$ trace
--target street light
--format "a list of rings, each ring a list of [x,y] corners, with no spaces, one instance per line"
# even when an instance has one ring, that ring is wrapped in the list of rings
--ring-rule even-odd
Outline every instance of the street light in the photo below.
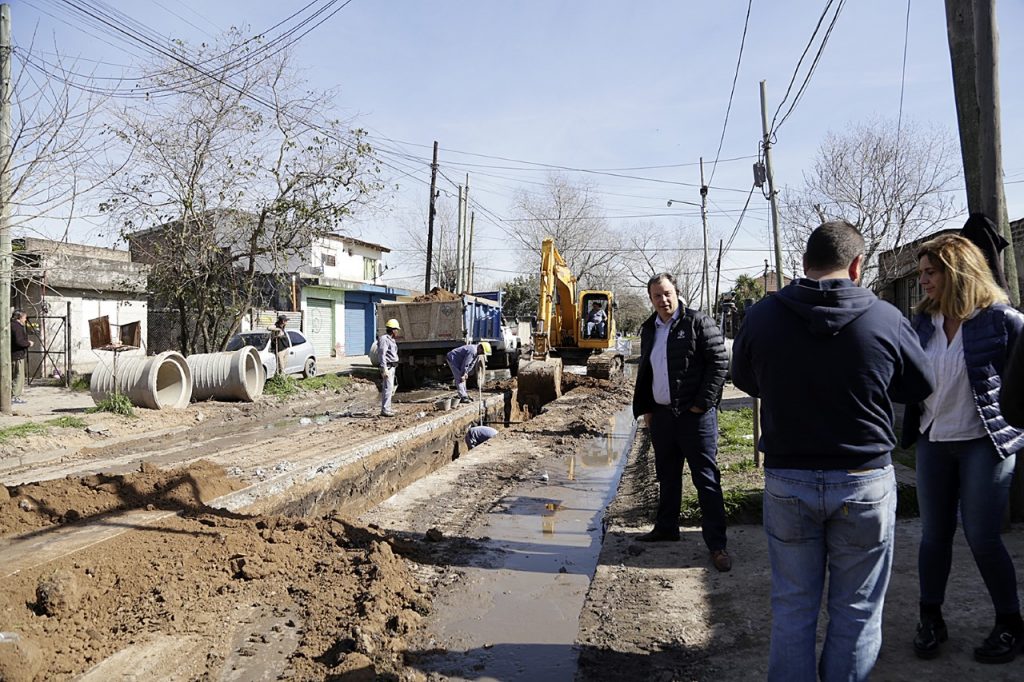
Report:
[[[701,207],[701,204],[694,202],[682,200],[677,200],[669,199],[667,202],[667,206],[670,207],[675,203],[683,204],[692,206]]]

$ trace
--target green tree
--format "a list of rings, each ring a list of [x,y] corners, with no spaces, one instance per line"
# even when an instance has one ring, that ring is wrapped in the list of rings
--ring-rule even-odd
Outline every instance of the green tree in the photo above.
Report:
[[[500,286],[504,293],[503,298],[503,308],[504,316],[508,319],[524,320],[529,318],[537,312],[539,293],[539,277],[535,275],[521,275]]]
[[[746,274],[741,274],[737,278],[734,284],[733,289],[737,306],[742,306],[744,301],[751,299],[756,302],[764,296],[764,290],[761,280]]]

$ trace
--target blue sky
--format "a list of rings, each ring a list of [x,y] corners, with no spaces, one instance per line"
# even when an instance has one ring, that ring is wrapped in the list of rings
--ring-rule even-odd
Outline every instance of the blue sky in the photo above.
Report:
[[[393,246],[391,280],[422,276],[403,268],[405,231],[425,217],[430,144],[440,141],[442,170],[451,180],[461,181],[469,170],[475,199],[488,210],[477,215],[478,253],[488,257],[480,282],[511,278],[516,268],[506,249],[510,198],[517,189],[537,189],[546,169],[458,153],[466,152],[576,168],[615,169],[694,163],[703,155],[709,171],[717,149],[747,6],[746,1],[476,0],[354,0],[298,44],[295,55],[314,88],[337,88],[339,109],[372,132],[378,144],[422,159],[392,161],[412,174],[393,177],[402,187],[378,210],[349,226],[352,234]],[[778,132],[773,158],[778,186],[796,186],[826,133],[872,117],[896,118],[899,102],[907,4],[899,0],[860,0],[846,4],[804,98]],[[721,158],[754,156],[761,130],[757,82],[768,80],[769,112],[774,112],[826,0],[754,0],[743,60]],[[911,6],[903,117],[925,125],[938,124],[955,134],[956,122],[942,2],[915,1]],[[111,5],[167,37],[199,41],[234,24],[263,31],[307,2],[160,0],[109,1]],[[666,208],[667,199],[700,200],[696,186],[700,171],[694,166],[617,172],[650,178],[634,180],[599,174],[574,175],[592,183],[613,226],[624,227],[639,219],[613,217],[641,215],[658,224],[699,226],[699,214],[688,207]],[[998,5],[1001,46],[1003,153],[1011,218],[1024,217],[1024,181],[1024,150],[1024,75],[1024,41],[1016,40],[1011,28],[1024,26],[1024,1],[1002,0]],[[59,0],[27,0],[11,3],[15,43],[27,43],[33,31],[71,56],[129,64],[132,56],[46,14],[61,15]],[[729,234],[750,186],[752,158],[719,164],[710,193],[712,234]],[[747,269],[758,272],[767,253],[767,203],[757,193],[733,249],[723,263],[723,282]],[[465,162],[504,168],[467,167]],[[455,190],[445,179],[441,189]]]

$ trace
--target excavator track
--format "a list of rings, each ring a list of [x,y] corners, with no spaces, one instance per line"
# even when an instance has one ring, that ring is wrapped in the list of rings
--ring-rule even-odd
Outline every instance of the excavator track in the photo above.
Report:
[[[587,376],[600,379],[609,379],[621,373],[623,368],[623,356],[619,354],[607,353],[590,356],[587,360]]]

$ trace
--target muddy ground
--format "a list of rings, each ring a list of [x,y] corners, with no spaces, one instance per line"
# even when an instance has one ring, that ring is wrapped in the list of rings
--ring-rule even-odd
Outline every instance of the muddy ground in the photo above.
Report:
[[[219,679],[423,679],[425,675],[404,659],[439,584],[434,568],[447,566],[460,545],[436,542],[435,533],[451,533],[492,504],[501,488],[524,473],[523,461],[495,461],[491,475],[467,488],[445,531],[394,533],[332,514],[311,518],[238,514],[208,507],[204,503],[246,483],[245,472],[200,458],[209,443],[257,435],[276,420],[285,433],[281,447],[293,446],[298,438],[320,438],[329,443],[393,431],[424,419],[428,403],[397,403],[400,416],[393,421],[368,417],[378,395],[372,385],[357,383],[342,394],[247,406],[207,403],[174,413],[143,413],[134,420],[100,414],[102,431],[47,434],[31,445],[44,453],[28,464],[8,449],[4,476],[25,479],[35,470],[81,469],[86,473],[0,486],[0,536],[44,538],[55,530],[86,524],[118,524],[125,510],[154,510],[156,520],[58,560],[4,577],[0,601],[0,631],[17,633],[17,639],[0,641],[0,680]],[[622,400],[629,390],[569,378],[579,402],[590,408],[511,427],[521,437],[571,451],[574,440],[602,430],[602,407]],[[329,417],[322,436],[313,436],[317,424],[296,425],[304,415]],[[98,474],[88,470],[96,459],[117,463],[116,471]]]
[[[431,397],[406,395],[395,421],[371,417],[378,396],[372,384],[357,382],[340,393],[261,402],[253,406],[207,403],[176,413],[144,413],[134,421],[106,415],[85,416],[97,429],[34,436],[32,458],[10,446],[0,454],[0,546],[15,535],[38,537],[91,521],[116,526],[125,510],[152,510],[154,519],[100,544],[2,578],[0,631],[18,633],[18,640],[0,639],[0,680],[179,680],[478,679],[488,658],[521,656],[524,648],[495,641],[454,659],[428,626],[441,607],[459,603],[468,568],[489,560],[479,520],[519,484],[536,480],[544,466],[568,464],[583,442],[608,431],[608,417],[630,400],[629,381],[605,382],[567,375],[568,395],[534,419],[502,428],[501,438],[459,458],[410,490],[402,504],[385,503],[356,519],[329,513],[306,518],[234,513],[207,507],[205,502],[253,481],[265,446],[314,450],[415,425],[429,415]],[[760,525],[730,527],[734,571],[722,575],[712,569],[697,528],[685,528],[682,542],[642,546],[633,540],[647,525],[655,495],[652,466],[641,431],[605,522],[607,531],[578,626],[578,680],[731,680],[764,678],[770,621],[767,549]],[[970,680],[1020,680],[1020,660],[1008,666],[979,666],[969,655],[990,628],[990,607],[962,537],[958,537],[948,608],[951,639],[940,659],[923,663],[909,654],[916,616],[916,519],[899,521],[895,567],[885,612],[883,649],[874,680],[918,680],[922,675]],[[1016,525],[1005,537],[1019,570],[1024,560],[1024,529]],[[95,460],[115,464],[103,475],[89,470]],[[538,628],[535,651],[550,650]],[[50,480],[34,483],[30,473],[42,471]],[[569,561],[567,579],[578,573]]]
[[[711,565],[698,527],[686,527],[680,542],[648,544],[635,542],[636,536],[648,530],[655,493],[652,454],[642,446],[646,431],[641,430],[605,522],[608,527],[597,568],[580,621],[578,644],[580,658],[577,680],[713,681],[765,678],[770,630],[770,575],[766,541],[761,525],[736,525],[729,527],[729,550],[735,565],[730,573],[718,573]],[[958,533],[945,610],[951,635],[940,658],[925,662],[914,657],[911,646],[918,615],[917,550],[920,526],[919,519],[900,519],[897,526],[894,568],[884,610],[883,647],[872,680],[913,682],[922,679],[1006,681],[1024,679],[1020,659],[1007,665],[983,665],[973,661],[972,651],[987,635],[993,624],[992,607],[962,535]],[[1024,566],[1024,526],[1017,524],[1003,535],[1019,574]],[[823,611],[819,619],[819,651],[828,617]]]

